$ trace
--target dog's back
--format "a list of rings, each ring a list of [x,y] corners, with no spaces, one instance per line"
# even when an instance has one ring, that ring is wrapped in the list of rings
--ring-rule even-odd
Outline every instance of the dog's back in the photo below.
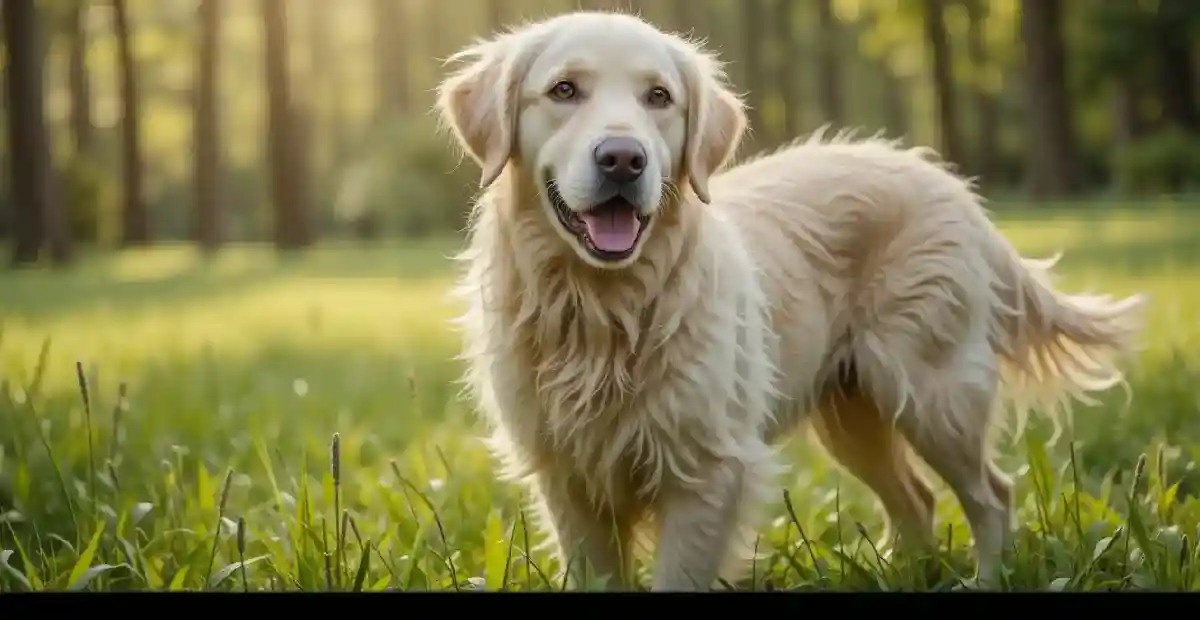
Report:
[[[897,142],[874,137],[856,141],[844,133],[827,139],[820,133],[732,168],[713,179],[714,204],[741,230],[764,273],[764,283],[777,309],[777,324],[786,354],[824,342],[821,368],[814,378],[820,383],[867,344],[862,338],[892,315],[914,321],[903,342],[927,362],[956,349],[974,314],[984,324],[993,353],[1003,361],[1008,394],[1030,405],[1051,406],[1065,396],[1083,397],[1085,392],[1109,388],[1121,378],[1115,358],[1132,351],[1139,325],[1140,295],[1115,302],[1106,297],[1069,295],[1056,291],[1048,280],[1053,261],[1023,259],[989,218],[970,182],[958,176],[929,149],[900,147]],[[806,320],[801,314],[817,315],[820,320]]]
[[[1073,397],[1081,400],[1122,380],[1118,359],[1131,352],[1140,329],[1141,297],[1120,300],[1067,294],[1054,289],[1048,279],[1049,264],[1023,259],[991,222],[968,181],[957,176],[927,149],[904,149],[882,139],[824,141],[819,136],[736,167],[712,180],[713,206],[737,227],[758,263],[773,307],[784,395],[796,400],[781,409],[771,440],[787,432],[815,408],[818,434],[833,455],[876,492],[906,539],[928,542],[932,530],[933,492],[911,463],[911,452],[923,458],[956,491],[978,543],[981,578],[994,581],[1012,512],[1012,482],[991,462],[989,438],[994,406],[1002,392],[1024,405],[1056,407]]]

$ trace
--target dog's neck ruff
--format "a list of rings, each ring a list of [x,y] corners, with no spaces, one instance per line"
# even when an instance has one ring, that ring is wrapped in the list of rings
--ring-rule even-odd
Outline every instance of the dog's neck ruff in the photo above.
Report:
[[[476,374],[489,364],[531,369],[531,376],[518,377],[544,416],[539,436],[550,458],[567,458],[592,471],[615,473],[643,468],[648,479],[632,483],[644,492],[656,487],[663,473],[661,463],[624,463],[639,450],[635,446],[654,433],[638,405],[642,385],[658,381],[669,366],[657,357],[662,344],[685,327],[687,314],[705,306],[705,287],[695,279],[678,279],[676,269],[694,257],[699,218],[686,214],[687,204],[670,205],[659,214],[660,219],[635,263],[621,270],[604,270],[587,265],[553,228],[536,195],[523,193],[506,175],[482,199],[473,218],[467,255],[471,267],[460,283],[459,292],[470,299],[463,323],[469,330],[467,356]],[[596,479],[601,486],[590,490],[600,502],[622,481]],[[533,463],[509,463],[509,475],[524,476]],[[595,436],[611,436],[611,441],[595,441]]]

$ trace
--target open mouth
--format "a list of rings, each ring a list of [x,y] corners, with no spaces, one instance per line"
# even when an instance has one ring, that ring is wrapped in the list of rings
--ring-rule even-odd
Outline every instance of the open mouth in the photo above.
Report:
[[[619,261],[632,255],[643,232],[651,219],[650,215],[641,214],[633,204],[619,196],[595,205],[582,212],[573,212],[559,192],[553,180],[546,182],[547,193],[561,226],[576,237],[592,256],[602,261]]]

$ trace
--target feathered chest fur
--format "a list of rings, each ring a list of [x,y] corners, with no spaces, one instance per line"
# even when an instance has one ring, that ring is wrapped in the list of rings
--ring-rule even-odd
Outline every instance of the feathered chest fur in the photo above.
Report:
[[[655,494],[664,484],[697,482],[703,469],[735,451],[753,449],[740,444],[747,428],[762,425],[769,409],[771,369],[764,366],[765,327],[762,308],[751,295],[728,294],[746,282],[719,282],[720,261],[700,261],[678,248],[659,248],[675,260],[655,262],[656,253],[619,273],[606,273],[570,263],[571,257],[546,257],[526,263],[536,270],[523,273],[516,262],[477,259],[471,286],[480,292],[471,304],[465,323],[476,328],[468,336],[471,379],[497,431],[493,442],[514,475],[528,475],[543,467],[581,471],[594,501],[620,501]],[[727,289],[717,296],[714,286]]]

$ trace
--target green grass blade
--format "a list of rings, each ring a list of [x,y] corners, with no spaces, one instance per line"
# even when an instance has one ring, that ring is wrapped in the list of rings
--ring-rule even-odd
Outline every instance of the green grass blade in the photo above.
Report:
[[[371,549],[370,543],[368,540],[361,550],[361,557],[356,572],[352,590],[354,592],[361,592],[366,578],[369,572],[370,565]]]
[[[9,549],[0,550],[0,567],[8,574],[24,587],[28,591],[33,591],[35,589],[25,575],[19,571],[9,563],[9,559],[13,556],[14,551]]]
[[[103,564],[98,565],[89,567],[88,566],[78,578],[73,580],[66,590],[71,591],[82,591],[97,577],[110,571],[117,568],[129,568],[126,564],[113,565]]]
[[[100,540],[104,531],[104,524],[101,522],[97,524],[96,529],[88,544],[80,554],[75,563],[67,579],[68,589],[72,589],[74,585],[80,582],[88,573],[99,546]],[[88,583],[96,575],[92,573],[87,579]],[[86,586],[87,582],[82,583]]]
[[[485,560],[484,575],[487,591],[498,591],[503,589],[508,565],[508,545],[504,535],[500,514],[498,510],[491,510],[486,521],[484,537],[484,554]]]

